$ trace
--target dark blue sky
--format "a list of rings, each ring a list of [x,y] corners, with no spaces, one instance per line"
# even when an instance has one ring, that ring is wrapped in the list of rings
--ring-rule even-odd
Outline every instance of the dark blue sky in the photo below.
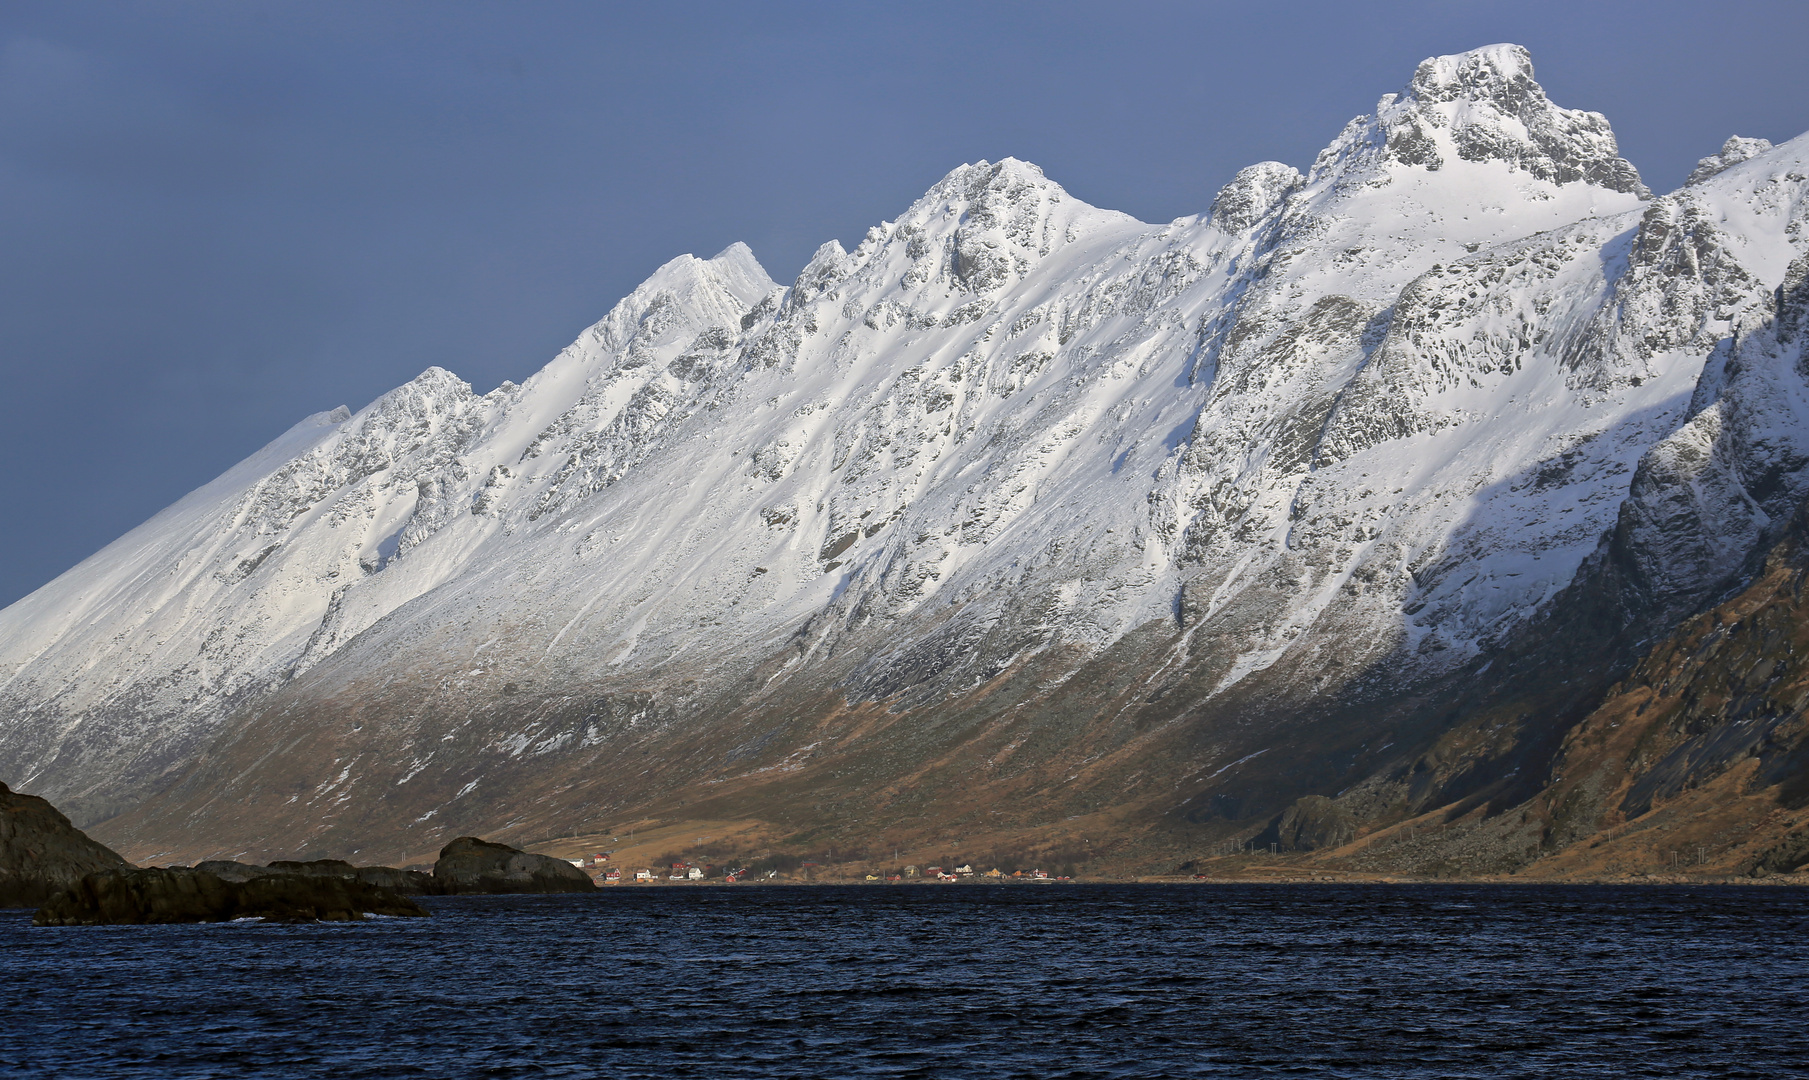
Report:
[[[1270,157],[1305,167],[1346,121],[1405,83],[1420,58],[1504,40],[1526,44],[1554,101],[1608,114],[1625,152],[1655,189],[1668,190],[1730,133],[1786,139],[1809,129],[1809,4],[1640,2],[1174,3],[431,3],[9,1],[0,18],[0,605],[21,597],[317,409],[361,405],[433,364],[454,370],[480,390],[529,375],[664,260],[746,240],[776,278],[786,282],[825,239],[851,244],[961,162],[1012,155],[1036,162],[1078,197],[1156,222],[1199,211],[1238,167]]]

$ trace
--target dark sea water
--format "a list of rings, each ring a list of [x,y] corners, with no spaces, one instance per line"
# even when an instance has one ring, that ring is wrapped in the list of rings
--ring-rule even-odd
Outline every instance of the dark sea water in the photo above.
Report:
[[[247,923],[189,927],[30,928],[28,912],[0,912],[0,977],[7,1006],[0,1032],[0,1076],[13,1077],[1001,1077],[1777,1077],[1809,1075],[1809,891],[1789,888],[1393,886],[1051,886],[616,888],[591,897],[429,898],[434,919],[291,927]]]

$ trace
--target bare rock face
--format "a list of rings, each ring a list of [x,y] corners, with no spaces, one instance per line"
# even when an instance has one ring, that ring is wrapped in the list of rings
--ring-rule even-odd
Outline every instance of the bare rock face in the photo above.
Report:
[[[433,870],[433,879],[444,892],[454,894],[554,893],[594,891],[596,887],[587,875],[568,862],[471,837],[459,837],[443,848]]]
[[[127,867],[126,860],[74,827],[64,815],[43,798],[13,793],[0,783],[0,907],[36,907],[93,872]]]
[[[341,877],[279,873],[254,876],[244,881],[232,881],[199,869],[178,867],[116,870],[90,874],[43,906],[32,920],[35,926],[198,923],[257,918],[280,922],[357,921],[369,914],[424,918],[428,913],[414,902],[386,889]]]

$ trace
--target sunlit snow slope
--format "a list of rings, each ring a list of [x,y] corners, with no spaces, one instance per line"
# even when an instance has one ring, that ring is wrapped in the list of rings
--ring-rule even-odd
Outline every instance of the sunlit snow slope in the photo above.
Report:
[[[745,247],[671,261],[530,380],[482,395],[436,368],[354,414],[321,414],[0,615],[0,756],[8,782],[51,796],[84,821],[132,810],[246,722],[331,725],[348,700],[386,702],[382,735],[357,725],[328,762],[269,747],[258,777],[312,776],[285,805],[298,821],[341,815],[500,825],[507,801],[457,807],[505,763],[581,772],[654,730],[695,738],[717,724],[737,770],[787,762],[794,742],[742,743],[762,708],[791,715],[806,701],[878,702],[933,726],[939,706],[1034,665],[1045,694],[1134,633],[1154,640],[1129,676],[1155,698],[1179,685],[1200,710],[1261,672],[1285,671],[1299,707],[1379,671],[1405,685],[1479,661],[1554,598],[1614,535],[1653,565],[1653,602],[1684,615],[1735,573],[1801,497],[1809,445],[1801,371],[1743,362],[1738,338],[1765,332],[1806,246],[1809,141],[1732,140],[1677,193],[1653,199],[1598,114],[1559,109],[1543,96],[1524,50],[1507,44],[1425,61],[1405,89],[1350,123],[1304,174],[1275,162],[1246,168],[1199,215],[1156,226],[1086,205],[1019,160],[963,165],[849,252],[829,242],[789,288],[775,286]],[[227,832],[222,810],[183,820]]]

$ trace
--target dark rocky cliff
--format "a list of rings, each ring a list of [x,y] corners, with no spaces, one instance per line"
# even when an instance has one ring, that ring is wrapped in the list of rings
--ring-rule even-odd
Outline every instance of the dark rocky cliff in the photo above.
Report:
[[[127,867],[125,859],[74,827],[64,815],[43,798],[15,793],[0,783],[0,907],[37,907],[90,873]]]

